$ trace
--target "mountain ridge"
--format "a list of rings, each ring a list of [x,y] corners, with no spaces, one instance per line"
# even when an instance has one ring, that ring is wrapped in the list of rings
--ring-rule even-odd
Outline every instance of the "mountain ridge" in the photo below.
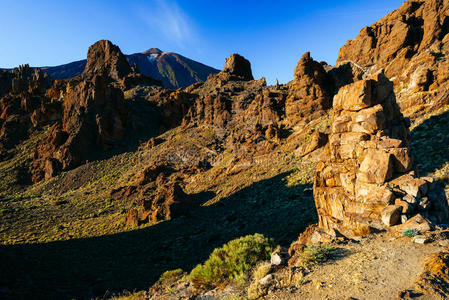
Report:
[[[164,87],[172,89],[185,88],[197,82],[205,81],[210,74],[219,73],[217,69],[196,61],[174,52],[165,52],[157,48],[149,48],[148,50],[131,54],[125,55],[130,65],[136,64],[142,74],[149,76],[157,80],[161,81]],[[54,66],[32,67],[35,68],[40,68],[43,72],[48,74],[53,80],[70,79],[81,75],[86,65],[87,59],[73,61],[65,64]]]

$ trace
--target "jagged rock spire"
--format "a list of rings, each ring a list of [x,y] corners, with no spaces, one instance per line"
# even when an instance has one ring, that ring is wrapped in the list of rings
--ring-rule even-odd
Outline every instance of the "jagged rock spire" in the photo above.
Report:
[[[220,73],[230,75],[230,80],[241,80],[245,81],[254,80],[252,73],[251,66],[250,62],[242,56],[238,54],[233,54],[225,60],[224,70]]]
[[[119,47],[107,40],[101,40],[89,47],[87,57],[87,63],[82,76],[86,78],[91,78],[96,75],[106,75],[115,80],[120,80],[132,72],[131,68],[126,58],[121,51]]]

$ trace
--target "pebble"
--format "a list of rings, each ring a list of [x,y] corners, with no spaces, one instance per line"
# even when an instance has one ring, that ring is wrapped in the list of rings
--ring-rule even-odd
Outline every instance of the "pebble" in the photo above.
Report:
[[[429,240],[426,236],[425,236],[419,235],[414,237],[414,243],[420,244],[424,244],[430,241]]]
[[[318,281],[316,282],[315,283],[315,288],[318,290],[323,287],[324,287],[325,283],[323,282]]]
[[[283,260],[280,254],[278,253],[273,253],[271,256],[271,264],[274,265],[278,266],[279,265],[283,264]]]
[[[442,246],[446,247],[449,246],[449,240],[441,240],[440,242],[439,240],[439,245]]]
[[[269,274],[267,275],[258,281],[262,285],[268,285],[272,282],[273,278],[273,275],[271,274]]]

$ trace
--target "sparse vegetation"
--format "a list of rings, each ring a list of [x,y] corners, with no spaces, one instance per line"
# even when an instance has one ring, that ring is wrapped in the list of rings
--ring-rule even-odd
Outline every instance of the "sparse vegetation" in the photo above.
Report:
[[[226,296],[221,300],[248,300],[248,298],[242,296],[236,295],[232,295],[230,296]]]
[[[299,278],[296,282],[296,286],[300,286],[304,284],[305,282],[305,281],[304,277]]]
[[[443,181],[447,181],[448,175],[448,171],[447,162],[449,157],[448,155],[447,146],[449,139],[446,128],[449,117],[449,113],[446,106],[444,110],[433,112],[415,122],[417,125],[414,126],[411,133],[412,137],[411,139],[412,147],[416,160],[419,173],[426,176],[433,175],[438,179]]]
[[[261,297],[265,294],[265,290],[262,287],[258,281],[253,281],[250,285],[247,290],[247,294],[249,299],[257,299]]]
[[[122,293],[118,295],[114,295],[109,299],[116,300],[141,300],[145,299],[145,295],[144,291],[134,292],[133,293],[125,291],[125,292]]]
[[[253,275],[253,279],[255,280],[259,280],[266,276],[270,272],[271,268],[271,263],[266,261],[258,264],[254,270]]]
[[[111,199],[110,189],[130,184],[135,175],[145,167],[164,157],[173,147],[189,147],[194,143],[202,147],[207,146],[209,136],[214,132],[203,128],[192,128],[181,132],[179,128],[174,128],[159,137],[163,142],[142,155],[138,152],[127,152],[99,161],[93,161],[78,168],[61,174],[49,180],[28,186],[19,192],[11,193],[5,189],[1,190],[0,206],[6,209],[1,215],[2,219],[0,238],[2,244],[22,246],[26,254],[31,256],[44,252],[51,267],[48,278],[56,278],[69,272],[59,261],[70,259],[78,272],[104,278],[97,288],[100,294],[107,290],[118,291],[113,282],[116,274],[133,272],[146,275],[135,279],[126,288],[147,288],[148,281],[155,282],[164,271],[179,267],[186,269],[199,263],[198,257],[188,254],[200,247],[199,254],[203,257],[227,242],[240,236],[260,232],[285,246],[293,240],[307,225],[316,221],[316,214],[311,193],[303,190],[312,188],[310,183],[288,185],[288,178],[293,171],[300,178],[302,173],[313,169],[294,157],[293,153],[275,152],[259,157],[260,163],[250,165],[245,171],[230,175],[225,173],[233,163],[231,154],[225,152],[218,157],[219,164],[208,170],[186,178],[184,188],[186,193],[203,195],[204,203],[193,211],[191,216],[182,217],[153,226],[142,224],[138,229],[124,226],[124,219],[127,211],[133,204],[125,198]],[[129,259],[139,261],[149,259],[156,261],[149,274],[147,264],[129,264]],[[11,161],[5,161],[0,166],[1,173],[7,175]],[[84,262],[85,252],[94,257],[95,264]],[[8,188],[13,185],[12,179],[6,178],[1,184]],[[32,155],[33,148],[29,147],[22,155],[23,159]],[[11,261],[22,261],[22,257],[13,253]],[[38,278],[39,269],[26,268]],[[130,240],[145,240],[144,246],[140,243],[130,243]],[[72,246],[69,252],[64,251],[66,243]],[[111,265],[102,263],[103,259],[115,262]],[[76,295],[85,295],[83,290],[78,290]],[[30,243],[44,246],[27,247]],[[55,291],[54,298],[63,297]],[[63,243],[48,243],[53,241],[66,241]],[[211,242],[211,231],[216,233]],[[63,230],[54,230],[62,224]],[[26,207],[35,207],[31,210],[22,209]],[[108,242],[97,244],[98,240]],[[98,251],[98,247],[108,250]]]
[[[303,251],[300,255],[303,266],[307,268],[310,268],[320,264],[328,260],[329,256],[335,251],[335,248],[327,246],[321,245],[309,245],[305,247]]]
[[[183,278],[185,274],[183,270],[181,269],[174,269],[176,270],[167,271],[162,274],[158,281],[160,284],[164,284],[168,282],[175,282],[182,279]]]
[[[411,229],[409,230],[405,230],[403,233],[403,235],[409,237],[413,237],[419,234],[419,230],[415,229]]]
[[[195,286],[209,288],[214,286],[219,287],[231,283],[235,283],[241,286],[247,282],[248,278],[248,273],[259,261],[267,260],[275,247],[274,242],[260,234],[255,234],[232,240],[221,248],[215,249],[208,259],[203,265],[199,265],[193,269],[188,278]]]
[[[251,299],[257,299],[265,294],[266,289],[263,288],[259,282],[259,280],[263,278],[267,275],[268,275],[271,270],[271,263],[266,261],[259,263],[256,267],[253,272],[252,281],[247,290],[247,294],[250,300]]]

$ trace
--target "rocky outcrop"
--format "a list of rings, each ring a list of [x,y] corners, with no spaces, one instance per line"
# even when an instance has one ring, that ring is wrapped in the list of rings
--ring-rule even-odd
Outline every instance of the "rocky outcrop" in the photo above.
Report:
[[[220,77],[224,78],[228,80],[240,80],[245,81],[254,80],[252,73],[251,65],[249,61],[242,56],[238,54],[233,54],[226,59],[224,68],[220,74]]]
[[[5,70],[0,70],[0,98],[11,91],[12,81],[12,77],[11,73]]]
[[[257,80],[250,80],[252,76],[249,62],[241,56],[234,54],[227,59],[224,70],[216,75],[211,75],[206,82],[193,85],[184,91],[197,97],[196,101],[185,117],[183,124],[211,126],[218,138],[228,151],[232,152],[239,157],[248,158],[254,155],[265,154],[272,150],[278,145],[293,131],[302,129],[308,126],[310,122],[326,116],[332,104],[332,98],[335,88],[333,78],[325,69],[322,63],[318,63],[311,58],[310,53],[306,53],[301,58],[295,70],[294,80],[284,85],[267,86],[264,78]],[[317,131],[312,136],[313,145],[308,146],[304,144],[302,148],[297,150],[298,156],[304,156],[323,146],[327,139],[326,135]]]
[[[51,87],[46,91],[45,96],[48,101],[44,101],[41,106],[34,110],[30,117],[33,127],[41,127],[52,124],[56,122],[62,118],[62,103],[64,99],[64,93],[67,87],[66,82],[62,81],[55,81]]]
[[[125,55],[120,51],[119,47],[106,40],[102,40],[89,47],[86,66],[80,77],[85,81],[94,81],[94,78],[101,76],[107,78],[108,82],[113,82],[115,86],[125,90],[129,89],[138,85],[162,85],[159,81],[155,80],[150,77],[142,75],[139,70],[131,67]]]
[[[312,59],[308,51],[300,59],[294,73],[294,80],[290,83],[289,92],[285,105],[285,110],[287,121],[293,126],[302,123],[304,124],[325,114],[328,109],[332,106],[332,98],[333,94],[331,78],[324,69],[323,65],[317,62]]]
[[[340,50],[339,57],[339,61],[356,58],[356,62],[364,66],[387,63],[397,58],[411,59],[415,55],[422,51],[432,48],[436,51],[435,45],[439,45],[449,32],[448,21],[446,12],[449,8],[447,1],[432,0],[430,1],[407,1],[398,9],[389,14],[371,26],[363,28],[357,38],[349,42]]]
[[[436,191],[431,179],[427,178],[417,178],[413,170],[413,162],[410,152],[410,142],[408,124],[396,104],[392,84],[381,71],[372,78],[359,81],[341,88],[334,99],[331,131],[325,154],[326,159],[318,164],[314,187],[314,198],[319,217],[319,228],[329,235],[334,236],[340,234],[350,237],[367,235],[374,229],[381,229],[405,222],[409,218],[420,212],[435,222],[441,222],[448,217],[447,203],[443,194]]]
[[[22,65],[17,68],[12,70],[11,73],[4,71],[0,75],[0,153],[15,146],[20,142],[27,138],[31,129],[45,124],[45,119],[34,118],[38,111],[46,111],[49,107],[53,107],[54,119],[60,118],[60,105],[56,100],[46,95],[47,88],[50,88],[50,82],[47,76],[38,69],[33,70],[27,65]]]
[[[106,40],[101,40],[90,46],[87,55],[87,63],[82,75],[86,79],[91,79],[96,76],[101,75],[107,75],[111,80],[118,81],[124,78],[131,72],[131,68],[126,58],[119,49],[119,47]]]
[[[184,119],[184,124],[210,126],[214,131],[217,137],[226,149],[237,154],[246,155],[250,153],[263,153],[271,150],[282,135],[284,128],[280,123],[284,116],[285,99],[288,91],[286,86],[268,87],[264,78],[257,80],[252,80],[252,74],[250,64],[246,59],[234,53],[226,61],[224,70],[218,74],[209,76],[206,82],[194,85],[184,90],[197,98]]]
[[[130,209],[126,218],[125,223],[130,226],[134,226],[138,224],[147,223],[154,224],[158,222],[172,219],[186,213],[192,208],[193,204],[192,196],[185,193],[177,180],[169,177],[175,170],[163,164],[161,165],[153,165],[146,168],[136,176],[134,183],[128,186],[111,191],[111,197],[116,198],[126,197],[139,209]]]
[[[179,183],[173,182],[164,183],[158,187],[154,198],[146,199],[142,200],[142,207],[143,207],[141,219],[142,221],[154,224],[160,221],[168,220],[186,214],[193,205],[191,197],[185,193]]]
[[[24,65],[20,65],[19,67],[12,70],[12,86],[11,84],[12,93],[17,94],[21,94],[27,92],[31,94],[44,94],[47,88],[49,83],[48,76],[42,73],[40,69],[34,69],[30,68],[28,64]]]
[[[414,119],[418,118],[427,112],[435,111],[449,103],[447,95],[449,74],[447,70],[449,65],[448,59],[449,49],[449,1],[431,0],[429,1],[407,1],[399,8],[372,25],[368,27],[363,28],[355,39],[347,42],[340,50],[337,65],[345,64],[349,62],[369,73],[384,68],[387,76],[394,82],[397,101],[403,113],[408,117]]]
[[[86,68],[81,76],[68,82],[66,90],[62,97],[64,110],[60,124],[54,125],[49,138],[37,147],[32,166],[33,181],[37,181],[50,178],[62,170],[69,170],[79,165],[85,161],[97,158],[101,153],[124,145],[125,141],[133,127],[130,105],[126,102],[123,90],[139,85],[158,85],[158,82],[150,78],[134,72],[119,48],[108,41],[103,40],[96,43],[89,48]]]

